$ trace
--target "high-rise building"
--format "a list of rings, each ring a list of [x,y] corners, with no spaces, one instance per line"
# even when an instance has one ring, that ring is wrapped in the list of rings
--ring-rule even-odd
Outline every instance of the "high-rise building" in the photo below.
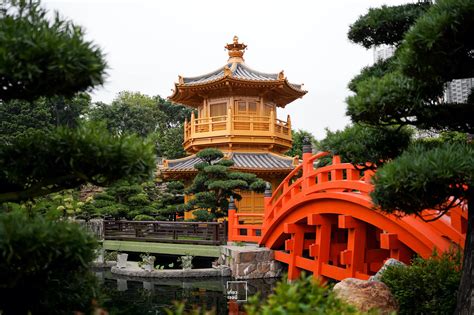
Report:
[[[444,94],[444,101],[448,103],[465,103],[472,90],[474,87],[474,78],[469,78],[465,79],[457,79],[451,81],[446,84],[446,88]],[[393,56],[395,52],[396,48],[392,46],[384,46],[380,47],[374,47],[374,62],[385,60]]]
[[[393,46],[384,46],[380,47],[374,47],[374,62],[379,62],[377,61],[385,60],[393,56],[395,52],[396,48]]]
[[[445,92],[445,101],[448,103],[465,103],[472,90],[474,87],[474,78],[469,78],[465,79],[459,79],[448,82]]]

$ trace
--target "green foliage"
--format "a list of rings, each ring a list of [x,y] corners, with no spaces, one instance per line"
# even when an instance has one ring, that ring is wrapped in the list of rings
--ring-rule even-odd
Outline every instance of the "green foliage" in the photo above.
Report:
[[[40,130],[47,131],[59,126],[77,127],[80,117],[88,108],[90,104],[90,95],[81,92],[72,98],[67,99],[63,97],[42,98],[31,102],[16,100],[5,102],[0,107],[0,143],[8,142],[21,135],[24,135],[36,130]]]
[[[467,200],[470,192],[465,188],[474,186],[474,147],[466,143],[453,143],[446,143],[434,148],[428,148],[418,145],[412,147],[391,163],[378,170],[374,178],[375,188],[371,195],[374,202],[380,206],[383,211],[390,212],[401,211],[405,213],[415,213],[420,214],[423,209],[439,209],[442,214],[454,205],[451,196],[455,196],[461,200]]]
[[[348,34],[348,38],[355,43],[362,45],[366,48],[370,48],[374,46],[385,45],[397,45],[403,40],[405,32],[409,29],[420,16],[425,13],[430,6],[430,2],[420,2],[394,6],[383,6],[379,8],[373,8],[369,9],[368,13],[360,17],[355,23],[351,25]]]
[[[384,271],[381,280],[389,287],[399,304],[399,314],[453,314],[456,306],[456,296],[461,274],[461,253],[452,251],[454,252],[444,253],[440,256],[435,255],[427,259],[423,259],[419,257],[415,258],[410,266],[391,266]]]
[[[407,124],[426,129],[459,131],[473,133],[473,125],[474,107],[471,102],[451,104],[444,103],[442,99],[445,83],[453,79],[469,77],[474,77],[474,62],[472,58],[472,50],[474,46],[470,33],[474,26],[474,5],[472,1],[456,0],[441,0],[432,5],[426,13],[422,15],[404,35],[405,40],[400,46],[391,62],[392,66],[377,72],[361,74],[361,78],[355,78],[356,83],[354,87],[357,94],[348,98],[348,113],[355,122],[363,122],[374,125],[395,124]],[[392,33],[398,33],[398,29],[394,28],[387,31],[387,38]]]
[[[385,60],[380,60],[370,66],[365,67],[361,70],[360,74],[357,75],[349,82],[348,87],[350,90],[356,93],[358,92],[357,86],[359,82],[362,82],[370,78],[380,78],[388,72],[393,71],[396,67],[393,61],[395,57],[391,57]]]
[[[183,138],[183,124],[186,117],[190,116],[191,110],[183,106],[172,104],[158,96],[152,97],[136,92],[123,91],[113,100],[111,104],[97,103],[94,108],[90,111],[88,116],[91,121],[103,121],[110,132],[117,134],[134,133],[143,138],[147,138],[154,142],[156,146],[157,154],[171,159],[184,157],[185,153],[182,146]]]
[[[193,198],[184,205],[185,210],[202,210],[197,214],[206,221],[216,218],[226,216],[228,208],[228,201],[231,195],[239,201],[242,197],[236,192],[242,190],[250,190],[263,192],[265,185],[264,181],[260,179],[254,174],[237,172],[230,169],[233,164],[232,161],[223,159],[224,155],[221,151],[213,148],[210,148],[199,151],[196,155],[204,162],[194,165],[198,172],[191,186],[187,188],[185,192],[193,195]]]
[[[300,129],[296,131],[292,131],[292,137],[293,141],[291,149],[284,154],[292,157],[297,156],[302,159],[302,152],[303,142],[306,136],[306,138],[308,138],[313,145],[317,142],[313,135],[309,132],[305,130]]]
[[[474,44],[472,37],[472,31],[474,27],[474,2],[463,0],[440,0],[427,11],[413,26],[406,34],[404,43],[401,45],[398,59],[403,73],[418,80],[425,80],[431,85],[439,81],[444,82],[454,79],[474,77],[474,61],[472,55]]]
[[[117,261],[117,255],[118,255],[117,251],[105,251],[104,256],[104,261]]]
[[[194,256],[187,254],[179,257],[178,257],[177,261],[180,265],[182,269],[192,269],[193,265],[192,266],[192,261],[194,258]]]
[[[155,167],[155,161],[153,153],[153,146],[149,143],[140,141],[134,136],[125,136],[119,137],[113,136],[94,126],[82,126],[76,129],[59,128],[47,133],[37,132],[24,136],[15,138],[11,143],[0,145],[0,198],[0,202],[11,201],[19,201],[78,186],[87,182],[99,185],[105,185],[124,177],[143,179],[148,178]]]
[[[326,138],[320,141],[317,148],[322,151],[328,151],[335,155],[340,155],[343,161],[349,161],[360,167],[380,166],[398,156],[407,148],[410,143],[412,132],[409,128],[398,128],[392,127],[378,128],[357,124],[347,127],[342,131],[331,132],[330,130],[326,130]]]
[[[97,243],[93,236],[82,230],[79,225],[62,221],[49,221],[37,216],[31,218],[20,212],[0,213],[0,292],[2,296],[0,300],[0,309],[7,314],[24,314],[28,311],[34,314],[62,314],[74,311],[89,311],[92,299],[96,297],[97,285],[93,275],[89,272],[89,263],[94,259]],[[18,303],[18,296],[25,297]]]
[[[200,210],[195,210],[193,213],[194,219],[193,217],[192,221],[201,222],[211,222],[215,220],[216,219],[216,215],[212,213],[207,210],[203,209],[198,209]]]
[[[159,127],[160,120],[164,119],[163,115],[153,98],[139,93],[133,93],[126,91],[119,93],[110,105],[103,103],[97,103],[93,109],[89,112],[89,118],[93,121],[102,121],[106,123],[107,128],[110,132],[118,134],[135,133],[141,137],[145,137],[157,131]]]
[[[139,214],[141,215],[137,215],[132,219],[135,221],[152,221],[156,220],[155,218],[149,215]]]
[[[84,91],[103,82],[106,65],[103,54],[99,48],[91,42],[84,40],[84,32],[82,28],[67,20],[62,19],[57,13],[51,21],[47,16],[47,11],[41,8],[38,1],[22,1],[6,0],[0,6],[0,100],[4,102],[14,99],[33,100],[43,96],[49,97],[59,95],[69,97],[80,91]]]
[[[180,182],[167,182],[160,184],[150,181],[139,184],[122,180],[111,186],[106,188],[102,193],[97,194],[82,207],[86,217],[104,217],[125,218],[131,220],[145,221],[154,220],[168,220],[173,219],[175,214],[181,211],[178,206],[182,204],[184,200],[183,190],[185,186]]]
[[[285,278],[276,285],[275,292],[268,297],[266,301],[262,301],[258,295],[252,296],[245,308],[248,315],[291,314],[331,314],[335,315],[346,314],[359,314],[355,309],[336,298],[333,292],[313,279],[311,276],[307,277],[304,275],[299,279],[290,283]]]

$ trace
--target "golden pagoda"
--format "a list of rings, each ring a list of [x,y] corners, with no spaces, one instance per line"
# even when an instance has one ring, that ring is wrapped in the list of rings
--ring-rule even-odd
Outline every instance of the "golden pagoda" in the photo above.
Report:
[[[275,186],[290,172],[299,161],[297,157],[293,158],[282,155],[292,147],[291,123],[289,115],[285,121],[277,118],[277,107],[283,107],[306,94],[301,85],[293,84],[289,82],[282,71],[274,74],[263,73],[252,69],[245,64],[243,56],[247,47],[244,43],[240,43],[235,35],[232,42],[224,47],[228,50],[229,59],[223,67],[207,74],[195,77],[180,77],[169,100],[174,103],[186,105],[196,109],[198,117],[193,113],[189,121],[184,123],[184,149],[190,155],[181,159],[164,161],[161,171],[164,177],[183,180],[189,183],[197,172],[193,166],[201,161],[194,154],[204,148],[217,148],[224,152],[226,158],[235,161],[232,169],[253,173]],[[245,212],[263,213],[263,195],[252,192],[241,192],[242,200],[237,203],[238,210]]]

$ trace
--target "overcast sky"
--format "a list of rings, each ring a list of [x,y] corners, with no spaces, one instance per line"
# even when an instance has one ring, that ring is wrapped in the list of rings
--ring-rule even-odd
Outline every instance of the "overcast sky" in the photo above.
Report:
[[[324,138],[326,126],[332,130],[341,129],[351,121],[345,115],[345,99],[350,93],[346,84],[363,67],[373,63],[373,51],[351,43],[346,36],[349,26],[370,7],[377,7],[384,4],[392,5],[411,1],[390,0],[274,1],[265,0],[217,1],[176,1],[65,0],[61,1],[43,1],[43,5],[51,10],[57,10],[64,16],[71,19],[86,30],[86,38],[101,47],[106,54],[109,67],[107,80],[104,86],[94,89],[93,101],[111,102],[118,92],[125,90],[169,97],[179,75],[188,76],[197,76],[224,66],[228,57],[223,45],[231,43],[234,35],[249,46],[244,56],[247,65],[258,71],[274,73],[284,70],[289,82],[302,83],[308,92],[302,99],[296,100],[278,113],[279,118],[286,119],[287,114],[291,115],[293,128],[310,131],[319,139]]]

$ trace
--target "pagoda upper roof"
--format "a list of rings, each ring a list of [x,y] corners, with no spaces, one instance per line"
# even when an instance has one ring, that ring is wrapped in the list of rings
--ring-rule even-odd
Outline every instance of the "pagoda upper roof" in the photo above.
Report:
[[[244,96],[243,92],[249,96],[264,95],[270,100],[275,102],[278,106],[282,107],[307,93],[302,89],[302,85],[290,83],[286,78],[283,72],[275,73],[266,73],[255,70],[246,65],[243,58],[243,53],[247,46],[238,42],[238,38],[234,36],[234,42],[225,46],[229,51],[229,59],[227,64],[216,70],[206,74],[194,77],[185,77],[179,76],[179,82],[175,84],[174,93],[168,98],[174,102],[195,107],[201,105],[204,97],[235,95]]]

